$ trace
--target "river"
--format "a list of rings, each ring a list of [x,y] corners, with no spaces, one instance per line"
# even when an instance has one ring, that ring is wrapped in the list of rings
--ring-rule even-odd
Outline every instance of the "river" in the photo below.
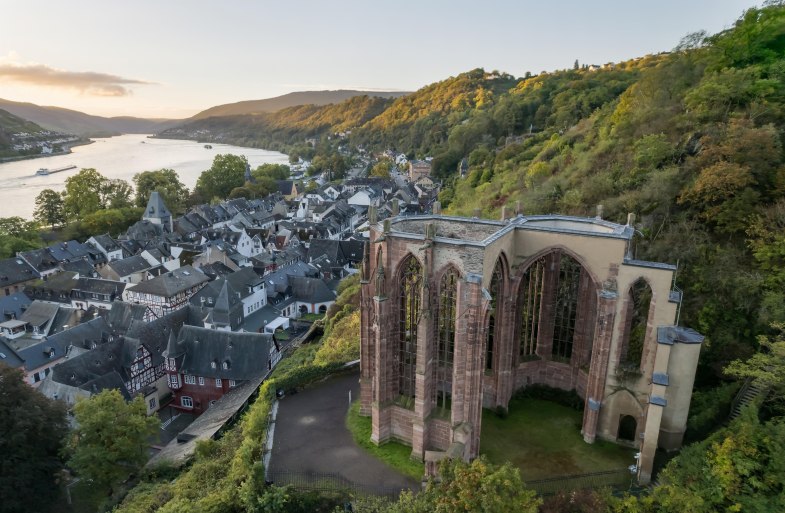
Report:
[[[252,168],[264,163],[288,163],[288,156],[278,152],[211,143],[212,148],[207,149],[203,143],[182,140],[152,139],[140,134],[130,134],[108,138],[98,138],[91,144],[74,147],[71,154],[17,161],[0,164],[0,217],[20,216],[31,219],[35,206],[35,199],[41,190],[49,188],[59,191],[64,189],[65,180],[83,168],[94,168],[106,177],[123,179],[131,183],[134,175],[142,171],[170,168],[177,172],[181,180],[189,189],[193,188],[200,173],[209,168],[215,155],[228,153],[246,156]],[[44,176],[34,174],[40,168],[56,169],[75,164],[76,169]]]

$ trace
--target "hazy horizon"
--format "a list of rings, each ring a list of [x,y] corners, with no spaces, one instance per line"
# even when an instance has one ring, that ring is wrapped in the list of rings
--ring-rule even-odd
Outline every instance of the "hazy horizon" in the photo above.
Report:
[[[687,3],[668,0],[654,4],[633,5],[617,0],[608,0],[590,4],[574,1],[552,3],[495,1],[480,6],[466,1],[418,3],[411,1],[371,5],[355,0],[327,4],[312,0],[283,4],[244,3],[216,6],[208,1],[159,3],[146,0],[129,5],[86,0],[67,3],[48,3],[38,0],[5,6],[5,20],[14,20],[0,32],[0,98],[77,110],[95,115],[158,118],[184,118],[215,105],[280,96],[289,92],[346,89],[386,91],[413,91],[433,82],[479,67],[519,75],[569,68],[576,59],[585,64],[603,64],[671,50],[685,34],[701,30],[713,33],[728,27],[753,3],[736,0],[699,0]]]

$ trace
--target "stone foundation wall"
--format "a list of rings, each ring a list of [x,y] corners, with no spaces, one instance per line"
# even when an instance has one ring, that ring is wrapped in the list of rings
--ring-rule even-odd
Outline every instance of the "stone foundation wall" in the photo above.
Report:
[[[390,415],[390,437],[412,444],[413,428],[413,424],[415,417],[415,412],[411,410],[398,406],[392,406],[387,409]]]
[[[572,367],[568,364],[544,360],[538,360],[521,363],[518,367],[515,378],[515,390],[534,384],[541,384],[564,390],[570,390],[575,389],[580,397],[585,399],[588,377],[587,373],[580,369]]]
[[[436,450],[445,451],[448,449],[451,442],[451,429],[448,421],[439,419],[433,419],[430,421],[428,433],[429,433],[428,446],[429,450]]]

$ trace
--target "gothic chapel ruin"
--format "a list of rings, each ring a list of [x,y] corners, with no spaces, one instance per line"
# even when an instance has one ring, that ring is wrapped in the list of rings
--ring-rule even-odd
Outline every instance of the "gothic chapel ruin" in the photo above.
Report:
[[[430,463],[446,456],[471,460],[479,455],[482,408],[506,407],[514,391],[536,383],[576,391],[585,402],[581,433],[588,444],[598,438],[637,447],[641,453],[637,475],[641,483],[649,482],[656,448],[679,449],[685,429],[696,367],[703,338],[695,331],[675,325],[681,294],[672,287],[675,266],[632,259],[633,226],[612,223],[599,218],[581,218],[555,215],[518,217],[501,221],[433,215],[392,218],[379,223],[371,211],[370,241],[362,268],[361,309],[361,413],[372,417],[372,438],[377,444],[393,438],[412,446],[412,456]]]

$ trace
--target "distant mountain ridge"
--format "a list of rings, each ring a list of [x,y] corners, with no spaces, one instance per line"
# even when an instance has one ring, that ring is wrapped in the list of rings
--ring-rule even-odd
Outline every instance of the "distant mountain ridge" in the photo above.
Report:
[[[0,99],[0,108],[5,110],[14,115],[33,122],[46,129],[83,136],[104,136],[117,135],[123,133],[153,133],[163,130],[180,122],[180,120],[158,119],[148,119],[132,117],[106,117],[91,115],[78,111],[52,106],[40,106],[32,103],[9,101],[11,100]]]
[[[340,103],[353,97],[362,96],[389,98],[397,98],[411,93],[398,91],[329,90],[328,90],[322,91],[308,91],[294,92],[272,98],[257,100],[249,100],[215,106],[207,109],[191,117],[189,121],[214,117],[277,112],[286,108],[305,105],[313,105],[320,106]]]

